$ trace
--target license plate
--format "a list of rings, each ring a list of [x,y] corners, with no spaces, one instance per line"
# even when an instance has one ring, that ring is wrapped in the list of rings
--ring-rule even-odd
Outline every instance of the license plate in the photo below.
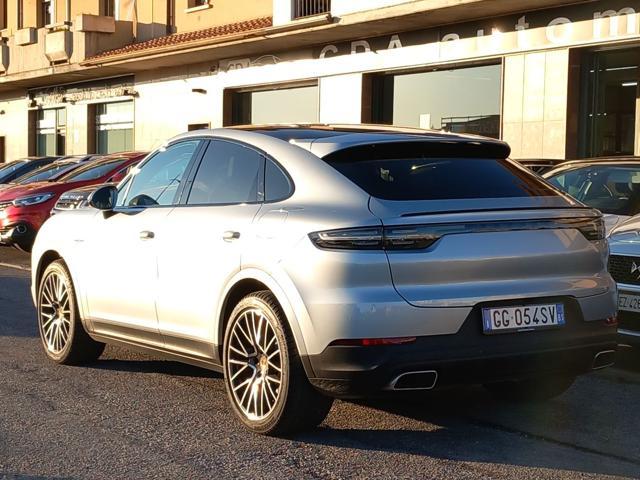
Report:
[[[624,293],[619,293],[618,302],[618,306],[619,310],[633,312],[640,312],[640,296]]]
[[[488,334],[537,330],[541,329],[562,327],[565,323],[564,304],[548,304],[546,305],[512,306],[508,307],[484,308],[482,311],[484,332]]]

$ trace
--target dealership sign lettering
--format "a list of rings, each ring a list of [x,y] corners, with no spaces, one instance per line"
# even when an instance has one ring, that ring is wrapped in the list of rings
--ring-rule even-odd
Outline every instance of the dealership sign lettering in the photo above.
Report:
[[[343,55],[385,51],[412,46],[439,43],[442,49],[454,56],[459,55],[477,55],[536,49],[541,48],[620,39],[640,35],[639,21],[640,1],[612,1],[590,3],[586,5],[570,6],[559,9],[546,10],[483,21],[396,34],[389,36],[355,40],[338,44],[326,45],[315,51],[315,57],[322,59]]]
[[[438,43],[444,51],[452,56],[492,54],[552,47],[625,38],[640,35],[639,21],[640,1],[639,0],[591,2],[585,5],[570,6],[558,9],[545,10],[458,25],[395,34],[390,36],[355,40],[338,44],[325,45],[315,51],[315,57],[322,59],[340,55],[387,51],[405,47]]]
[[[225,72],[287,61],[310,59],[328,59],[342,56],[369,53],[411,52],[410,47],[416,47],[415,53],[406,53],[414,56],[417,63],[444,61],[505,54],[549,48],[584,45],[640,38],[640,0],[605,0],[574,5],[464,23],[397,33],[385,36],[355,39],[348,41],[323,45],[305,50],[291,51],[254,58],[231,59],[219,62],[218,71]]]

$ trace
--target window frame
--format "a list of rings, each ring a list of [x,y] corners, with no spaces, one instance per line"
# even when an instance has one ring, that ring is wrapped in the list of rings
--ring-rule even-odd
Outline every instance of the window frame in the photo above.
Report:
[[[497,140],[503,139],[504,131],[505,68],[505,62],[503,57],[493,57],[485,59],[455,62],[451,64],[438,64],[430,67],[401,68],[369,72],[363,75],[363,99],[361,113],[361,123],[369,123],[396,126],[406,126],[410,128],[421,128],[407,125],[395,125],[393,121],[395,107],[393,96],[387,98],[388,92],[384,91],[390,87],[384,81],[401,76],[460,70],[482,67],[500,66],[499,121],[499,130]]]
[[[264,205],[278,203],[291,198],[295,192],[295,184],[290,174],[279,162],[266,152],[254,146],[238,140],[215,136],[205,137],[207,141],[203,142],[203,146],[198,159],[191,168],[183,189],[178,203],[175,207],[190,207],[194,208],[201,207],[219,207],[241,205]],[[264,160],[260,174],[259,185],[259,190],[262,190],[262,195],[259,191],[258,200],[255,202],[217,203],[211,204],[189,204],[187,203],[196,175],[201,164],[204,159],[204,155],[210,143],[214,143],[217,141],[222,141],[235,144],[242,147],[249,149],[262,156]],[[289,195],[285,198],[270,201],[266,201],[265,181],[266,179],[266,166],[268,161],[273,162],[284,174],[288,180],[289,184]]]
[[[66,107],[53,107],[55,108],[36,109],[34,131],[35,133],[36,143],[35,147],[37,156],[46,156],[50,155],[57,156],[62,156],[66,155],[67,145],[67,135],[68,131],[67,126],[67,115],[68,113]],[[41,133],[45,130],[49,130],[54,129],[53,133],[55,144],[54,153],[50,154],[45,151],[43,152],[39,150],[40,143],[39,142],[41,135],[49,135],[52,133]],[[44,116],[47,111],[53,111],[55,117],[53,126],[49,127],[43,127],[39,125],[42,120],[40,116]],[[59,142],[60,138],[64,138],[64,148],[60,148],[61,146]],[[61,123],[62,112],[64,115],[64,124]]]
[[[131,212],[136,213],[151,208],[157,209],[160,208],[174,208],[180,205],[187,185],[189,181],[181,181],[173,201],[170,205],[117,205],[113,211],[124,213]],[[190,161],[185,170],[184,179],[190,179],[195,165],[199,163],[204,151],[203,147],[207,142],[207,137],[190,137],[180,139],[163,146],[164,150],[182,143],[196,140],[199,142]],[[130,173],[119,182],[122,186],[118,191],[123,193],[126,202],[135,176]],[[141,169],[149,162],[159,154],[162,153],[162,149],[158,149],[139,162],[135,168]]]
[[[317,122],[320,122],[320,111],[321,95],[320,80],[316,78],[310,80],[283,82],[250,86],[238,88],[237,87],[227,88],[223,89],[223,127],[247,124],[255,124],[254,118],[245,119],[244,105],[242,101],[243,95],[251,95],[257,93],[281,91],[294,90],[304,88],[316,88],[316,98],[315,103]],[[248,115],[251,117],[251,110]]]
[[[92,113],[92,127],[93,131],[94,153],[101,155],[109,155],[118,152],[98,152],[100,143],[99,136],[99,131],[120,130],[131,130],[132,140],[131,150],[135,149],[135,103],[133,99],[128,100],[122,100],[101,102],[93,104]],[[99,113],[101,108],[108,109],[107,105],[116,104],[120,104],[129,103],[131,106],[131,121],[129,122],[116,121],[106,122],[101,121],[101,117],[105,115],[110,115],[107,113]],[[131,128],[109,128],[110,126],[119,125],[128,125],[131,124]]]

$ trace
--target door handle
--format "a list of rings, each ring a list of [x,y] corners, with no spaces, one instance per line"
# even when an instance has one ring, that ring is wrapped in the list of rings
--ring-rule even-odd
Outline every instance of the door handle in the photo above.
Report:
[[[141,231],[139,237],[142,240],[149,240],[155,238],[155,233],[151,231]]]
[[[241,235],[240,232],[234,231],[225,231],[223,235],[223,240],[227,242],[230,242],[239,239]]]

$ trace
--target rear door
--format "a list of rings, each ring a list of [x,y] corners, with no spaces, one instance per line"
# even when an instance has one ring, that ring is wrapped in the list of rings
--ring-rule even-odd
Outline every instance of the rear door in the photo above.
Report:
[[[222,140],[209,141],[201,162],[188,182],[182,201],[166,218],[166,225],[171,234],[160,238],[158,244],[158,265],[159,285],[158,306],[159,328],[168,347],[186,354],[207,359],[215,359],[217,338],[217,313],[223,289],[232,277],[240,271],[242,251],[253,243],[254,236],[252,224],[264,196],[264,176],[265,160],[261,153],[241,144]]]
[[[371,195],[370,210],[383,222],[390,267],[395,288],[410,304],[422,307],[469,307],[483,301],[579,294],[586,296],[606,292],[610,285],[603,254],[603,242],[594,245],[578,228],[566,228],[566,224],[582,216],[585,231],[592,227],[594,211],[579,207],[576,202],[565,196],[521,166],[508,160],[478,156],[472,151],[465,151],[464,155],[448,154],[443,150],[434,155],[427,145],[400,145],[367,146],[340,152],[325,159]]]

